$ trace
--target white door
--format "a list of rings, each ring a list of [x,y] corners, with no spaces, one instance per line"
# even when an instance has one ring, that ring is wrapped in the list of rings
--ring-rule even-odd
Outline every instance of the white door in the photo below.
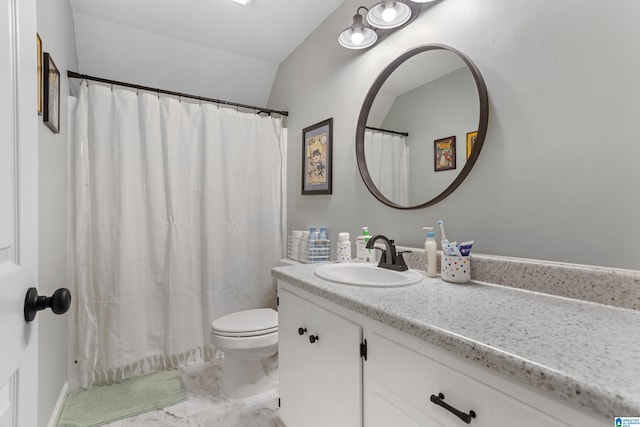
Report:
[[[37,284],[37,106],[36,17],[34,0],[0,0],[0,427],[35,427],[37,423],[37,322],[25,323],[23,312],[25,296],[28,288]]]

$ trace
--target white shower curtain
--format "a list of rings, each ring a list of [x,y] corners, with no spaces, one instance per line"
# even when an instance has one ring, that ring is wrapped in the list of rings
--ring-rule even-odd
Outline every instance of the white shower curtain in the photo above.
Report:
[[[379,131],[365,130],[365,157],[369,173],[376,186],[388,199],[397,204],[408,206],[408,153],[409,149],[405,141],[405,136]]]
[[[116,380],[150,370],[170,367],[202,358],[208,339],[210,322],[217,317],[238,310],[268,306],[274,296],[270,268],[280,259],[283,230],[282,187],[285,131],[280,120],[218,107],[212,104],[194,104],[167,97],[82,82],[78,98],[72,101],[70,172],[70,249],[72,286],[76,289],[77,313],[76,352],[79,384],[85,387],[94,383]]]

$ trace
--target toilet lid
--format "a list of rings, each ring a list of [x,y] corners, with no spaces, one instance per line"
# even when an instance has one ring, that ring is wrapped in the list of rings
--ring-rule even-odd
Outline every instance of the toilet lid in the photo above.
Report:
[[[228,336],[253,336],[266,334],[274,332],[278,330],[278,315],[276,311],[270,308],[256,309],[237,312],[226,315],[217,319],[212,322],[212,331],[218,334]]]

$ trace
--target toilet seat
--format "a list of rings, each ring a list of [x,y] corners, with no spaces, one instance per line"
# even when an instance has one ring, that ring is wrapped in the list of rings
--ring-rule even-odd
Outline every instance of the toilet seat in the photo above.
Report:
[[[248,310],[232,313],[214,320],[211,327],[211,332],[216,335],[230,337],[249,337],[270,334],[278,331],[278,315],[276,311],[270,308],[258,309]]]

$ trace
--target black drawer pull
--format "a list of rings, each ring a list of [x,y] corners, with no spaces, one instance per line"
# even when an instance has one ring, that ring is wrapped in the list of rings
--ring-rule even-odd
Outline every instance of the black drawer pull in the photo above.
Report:
[[[432,403],[436,404],[446,409],[454,414],[458,417],[463,421],[468,424],[471,422],[472,418],[476,418],[476,413],[471,409],[468,414],[458,410],[445,402],[444,403],[445,396],[441,392],[437,395],[431,395],[430,399]]]
[[[307,332],[307,328],[303,328],[302,327],[298,328],[298,333],[299,335],[303,335]]]
[[[312,344],[318,341],[319,341],[319,339],[318,335],[313,335],[309,336],[309,342]]]

